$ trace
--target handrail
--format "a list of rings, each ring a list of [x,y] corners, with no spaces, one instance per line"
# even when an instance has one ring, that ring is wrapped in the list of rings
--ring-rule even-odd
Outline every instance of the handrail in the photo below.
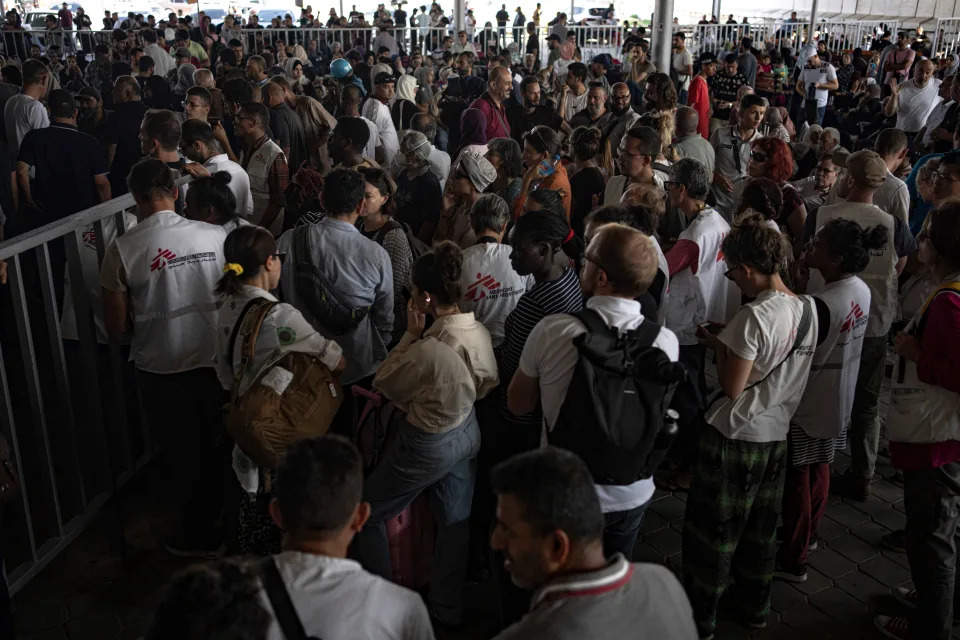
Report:
[[[61,237],[69,232],[88,228],[93,223],[119,211],[135,206],[133,196],[128,193],[29,231],[0,243],[0,259],[5,260],[19,254]],[[192,181],[192,176],[184,176],[175,181],[178,188]]]

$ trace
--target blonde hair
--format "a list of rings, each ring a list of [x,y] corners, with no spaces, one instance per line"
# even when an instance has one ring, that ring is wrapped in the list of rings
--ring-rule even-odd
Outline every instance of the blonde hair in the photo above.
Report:
[[[600,268],[604,270],[611,285],[616,293],[634,298],[647,291],[656,276],[658,267],[658,257],[653,245],[653,240],[642,232],[629,226],[618,223],[610,223],[602,226],[596,231],[585,254],[592,254]]]

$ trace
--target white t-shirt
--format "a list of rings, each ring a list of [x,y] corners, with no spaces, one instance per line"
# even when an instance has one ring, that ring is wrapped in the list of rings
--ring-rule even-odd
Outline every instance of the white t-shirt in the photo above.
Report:
[[[361,116],[361,119],[367,124],[370,134],[367,144],[364,149],[363,155],[368,158],[375,159],[375,153],[376,147],[380,145],[380,140],[378,126],[368,118]]]
[[[231,161],[226,154],[220,154],[209,159],[202,165],[212,173],[219,171],[227,171],[231,176],[231,180],[228,186],[233,193],[236,200],[236,214],[245,219],[253,218],[254,209],[249,176],[238,163]]]
[[[575,114],[587,107],[588,91],[584,91],[583,95],[577,96],[571,89],[567,95],[562,116],[565,121],[569,122]]]
[[[923,88],[917,88],[914,78],[900,85],[898,104],[896,128],[908,133],[914,133],[920,130],[926,123],[929,115],[939,100],[939,88],[941,80],[932,77]]]
[[[379,146],[383,146],[384,154],[384,161],[381,165],[389,167],[399,148],[398,136],[392,121],[389,108],[377,99],[371,97],[364,102],[362,116],[375,124],[379,135]]]
[[[355,560],[288,551],[274,556],[276,565],[307,635],[325,639],[346,638],[375,638],[385,640],[432,640],[434,635],[425,605],[418,594],[365,571]],[[284,635],[275,620],[268,630],[268,640],[284,640]],[[268,611],[273,611],[265,592],[260,592],[261,601]]]
[[[546,429],[551,430],[556,421],[574,375],[578,354],[572,339],[586,332],[586,328],[581,321],[567,314],[554,314],[546,317],[538,323],[529,336],[523,350],[519,367],[526,376],[539,379],[540,395]],[[637,507],[647,502],[653,496],[654,488],[653,479],[644,479],[629,485],[596,485],[603,513],[622,511]],[[586,306],[600,314],[609,325],[624,331],[635,329],[644,321],[639,303],[635,300],[605,296],[595,296],[587,300]],[[652,345],[663,351],[671,361],[677,361],[679,356],[679,343],[673,332],[661,327],[659,335]]]
[[[803,81],[804,92],[806,96],[806,89],[810,84],[815,83],[825,84],[833,81],[837,79],[835,68],[830,64],[825,63],[817,68],[804,68],[801,72],[800,77]],[[818,107],[826,107],[829,95],[829,91],[825,89],[817,89],[815,93]]]
[[[502,343],[504,338],[504,324],[507,317],[515,308],[520,297],[534,285],[533,276],[520,276],[514,270],[510,261],[511,247],[493,242],[483,242],[463,250],[463,263],[461,284],[464,294],[460,307],[463,312],[473,311],[477,320],[483,324],[489,331],[494,348]]]
[[[728,439],[752,442],[773,442],[785,440],[789,429],[789,422],[802,397],[810,370],[817,341],[817,317],[812,299],[806,296],[795,297],[767,289],[754,300],[742,306],[718,338],[730,352],[754,363],[746,385],[762,380],[758,385],[746,389],[733,399],[724,396],[709,407],[705,419]],[[810,326],[799,348],[784,361],[793,346],[804,306],[810,307]]]
[[[692,66],[693,62],[692,56],[688,49],[684,48],[683,51],[672,53],[672,67],[677,77],[680,90],[689,90],[691,76],[686,74],[687,65]]]
[[[47,111],[43,104],[32,97],[22,94],[17,94],[10,98],[6,103],[3,116],[7,138],[11,155],[16,161],[19,151],[19,146],[28,131],[49,127],[49,119]]]

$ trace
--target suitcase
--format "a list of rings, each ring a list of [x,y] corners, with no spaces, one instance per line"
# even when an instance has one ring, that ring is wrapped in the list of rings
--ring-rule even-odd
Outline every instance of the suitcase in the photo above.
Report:
[[[412,589],[420,590],[426,587],[430,581],[436,534],[436,528],[427,493],[423,492],[400,513],[385,522],[394,582]],[[396,439],[397,421],[402,419],[402,413],[391,403],[377,393],[358,386],[352,386],[354,402],[362,404],[358,417],[355,439],[364,461],[365,476],[369,477]]]

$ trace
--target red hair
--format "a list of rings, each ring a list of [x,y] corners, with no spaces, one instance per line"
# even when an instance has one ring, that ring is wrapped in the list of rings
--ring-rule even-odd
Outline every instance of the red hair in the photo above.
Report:
[[[760,150],[770,158],[766,177],[781,185],[792,177],[794,170],[793,156],[788,145],[779,138],[767,136],[759,139],[753,143],[752,148]]]

